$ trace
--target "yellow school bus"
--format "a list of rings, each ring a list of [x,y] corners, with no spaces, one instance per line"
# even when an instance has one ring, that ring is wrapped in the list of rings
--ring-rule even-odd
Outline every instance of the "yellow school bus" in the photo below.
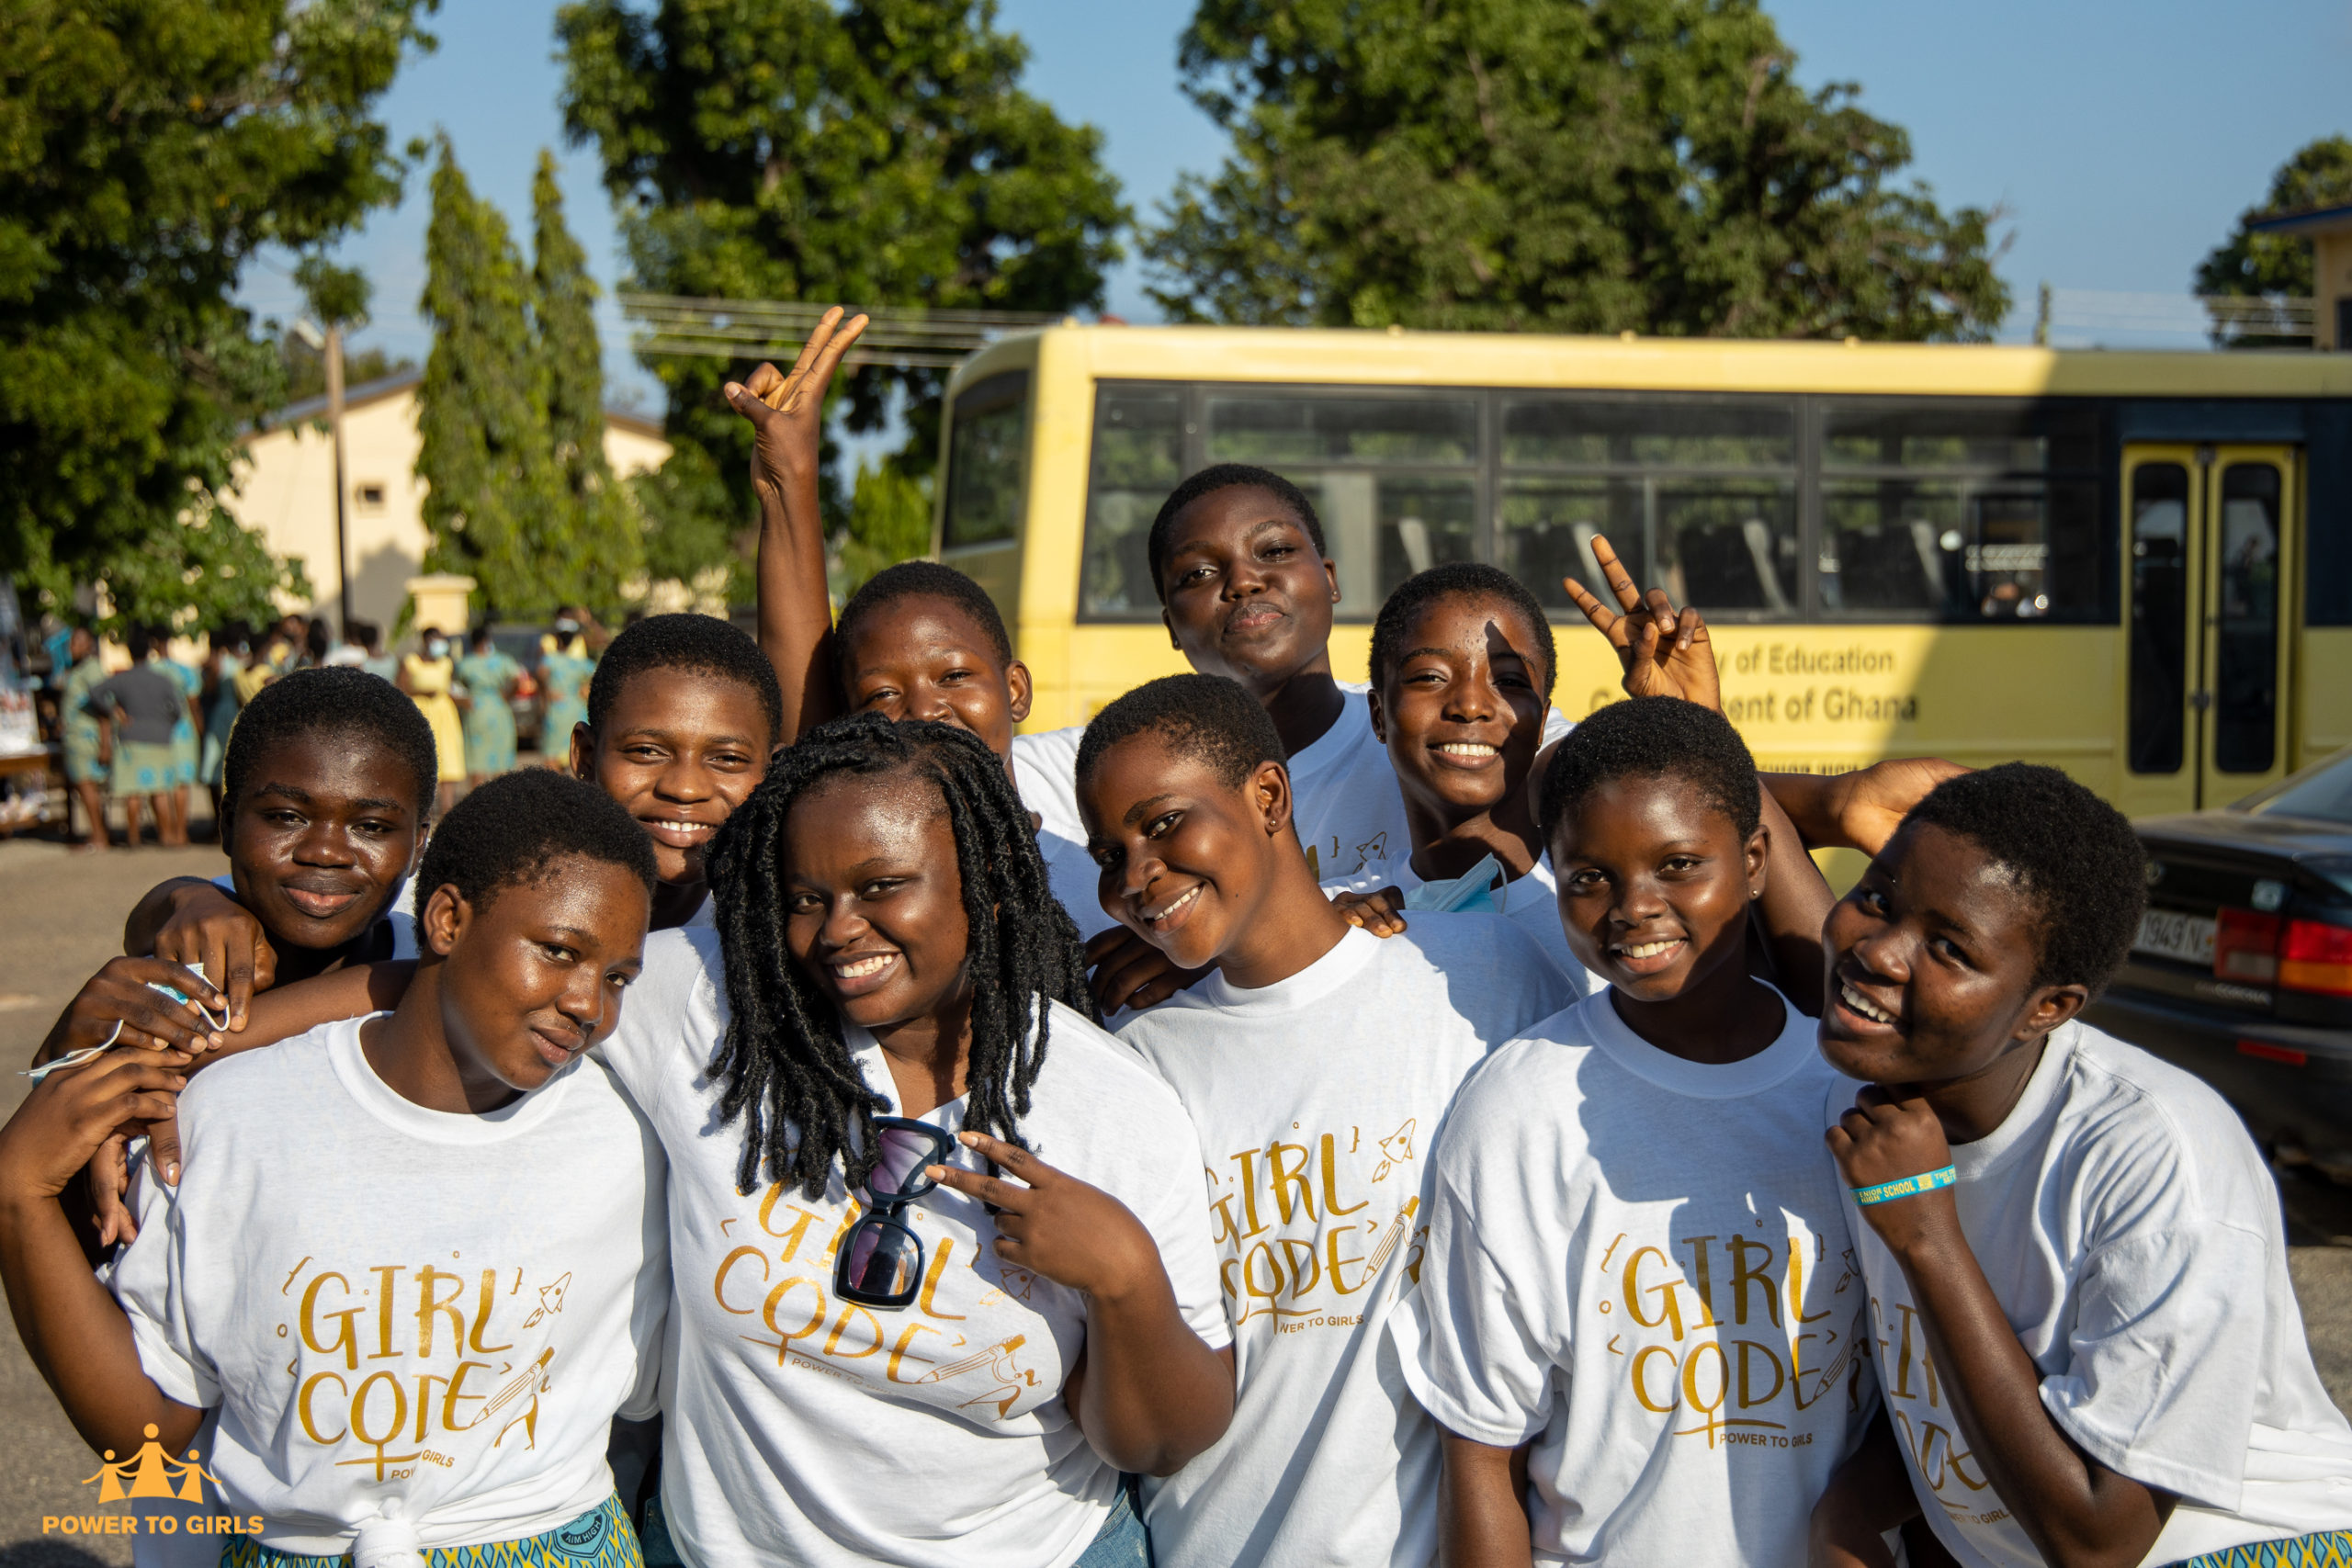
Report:
[[[1183,476],[1216,461],[1250,462],[1283,472],[1316,500],[1343,593],[1331,649],[1341,680],[1363,680],[1372,615],[1404,577],[1438,561],[1487,560],[1519,576],[1551,611],[1562,652],[1555,701],[1572,717],[1618,695],[1616,664],[1560,586],[1572,574],[1603,594],[1589,541],[1604,534],[1639,578],[1703,609],[1713,628],[1728,709],[1765,767],[1835,772],[1895,754],[1938,754],[1973,765],[2020,757],[2061,765],[2134,815],[2224,804],[2352,739],[2352,355],[2072,352],[2030,348],[1069,324],[1005,340],[975,354],[952,378],[944,437],[934,554],[981,581],[1001,607],[1037,682],[1031,728],[1078,723],[1136,682],[1185,668],[1160,623],[1144,546],[1159,502]]]

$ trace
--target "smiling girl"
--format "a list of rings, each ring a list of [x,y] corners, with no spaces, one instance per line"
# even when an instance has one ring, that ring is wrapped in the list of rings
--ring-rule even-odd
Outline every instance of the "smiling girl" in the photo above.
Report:
[[[124,952],[203,970],[198,998],[242,1029],[254,992],[332,971],[415,953],[413,924],[400,897],[432,813],[438,771],[434,731],[413,703],[383,680],[353,667],[329,667],[292,671],[260,690],[242,712],[224,752],[221,779],[222,841],[231,864],[225,879],[174,878],[149,891],[125,922]]]
[[[1495,1565],[1595,1562],[1786,1563],[1803,1560],[1810,1506],[1861,1434],[1873,1404],[1862,1353],[1863,1320],[1838,1184],[1803,1132],[1832,1075],[1815,1051],[1812,1021],[1747,970],[1748,913],[1775,876],[1810,877],[1815,930],[1827,892],[1763,821],[1758,776],[1744,743],[1719,713],[1673,697],[1638,697],[1589,715],[1560,745],[1545,781],[1539,823],[1559,884],[1558,912],[1574,958],[1606,987],[1498,1050],[1465,1088],[1437,1146],[1421,1288],[1392,1319],[1391,1332],[1414,1397],[1444,1429],[1443,1544],[1448,1563]]]
[[[1153,681],[1111,704],[1089,725],[1078,763],[1103,907],[1183,968],[1216,967],[1199,986],[1127,1024],[1120,1034],[1170,1082],[1199,1131],[1227,1312],[1235,1326],[1239,1381],[1235,1422],[1224,1440],[1146,1494],[1156,1561],[1169,1568],[1231,1568],[1237,1564],[1424,1565],[1436,1550],[1437,1431],[1407,1399],[1381,1329],[1419,1267],[1428,1146],[1461,1081],[1489,1049],[1573,998],[1576,992],[1523,931],[1491,914],[1415,914],[1410,932],[1384,941],[1351,924],[1324,897],[1295,831],[1280,739],[1264,705],[1230,680],[1191,674]]]
[[[1970,1567],[2191,1562],[2211,1568],[2352,1561],[2352,1432],[2315,1376],[2291,1288],[2276,1185],[2237,1115],[2202,1081],[2080,1022],[2079,1015],[2129,952],[2145,896],[2145,853],[2123,816],[2054,769],[2011,763],[1944,782],[1917,807],[1827,921],[1832,1000],[1819,1029],[1821,1053],[1863,1089],[1832,1087],[1827,1139],[1851,1198],[1889,1412],[1815,1512],[1813,1560],[1829,1565],[1891,1562],[1879,1532],[1922,1512],[1945,1548]]]
[[[236,1516],[260,1516],[260,1534],[232,1539],[223,1561],[242,1568],[322,1568],[346,1555],[361,1568],[449,1568],[483,1560],[572,1568],[635,1563],[639,1554],[604,1457],[611,1418],[652,1404],[667,1286],[659,1145],[605,1067],[582,1056],[610,1030],[639,963],[653,869],[644,838],[613,803],[579,783],[537,772],[490,783],[453,810],[424,858],[419,971],[396,1010],[330,1025],[281,1046],[214,1062],[191,1084],[158,1053],[119,1051],[41,1082],[0,1135],[0,1270],[27,1348],[92,1448],[128,1456],[148,1438],[180,1455],[209,1410],[220,1421],[201,1463]],[[187,1155],[177,1188],[144,1182],[145,1222],[106,1287],[93,1278],[57,1199],[74,1169],[126,1118],[153,1116],[185,1082],[178,1106]]]
[[[1176,1097],[1093,1022],[1075,930],[1051,897],[1033,832],[999,757],[964,729],[863,715],[822,726],[784,751],[711,848],[718,929],[665,933],[650,944],[648,975],[606,1055],[643,1104],[667,1147],[677,1297],[659,1510],[685,1561],[707,1568],[780,1562],[1062,1567],[1140,1562],[1142,1544],[1118,1472],[1172,1470],[1220,1435],[1231,1411],[1232,1376],[1198,1189],[1199,1145]]]
[[[716,832],[758,784],[781,731],[781,697],[772,670],[751,637],[726,620],[692,613],[651,615],[623,629],[605,648],[588,682],[584,716],[568,736],[571,772],[616,800],[650,838],[657,869],[651,930],[711,923],[705,855]]]
[[[1391,761],[1404,799],[1410,852],[1366,868],[1339,886],[1351,890],[1394,888],[1381,906],[1410,905],[1483,867],[1476,907],[1492,908],[1526,930],[1579,991],[1589,984],[1563,938],[1554,878],[1526,785],[1544,740],[1557,654],[1548,621],[1528,590],[1507,573],[1479,563],[1452,563],[1418,573],[1393,592],[1375,620],[1371,647],[1370,725]],[[1380,920],[1369,910],[1352,919]]]

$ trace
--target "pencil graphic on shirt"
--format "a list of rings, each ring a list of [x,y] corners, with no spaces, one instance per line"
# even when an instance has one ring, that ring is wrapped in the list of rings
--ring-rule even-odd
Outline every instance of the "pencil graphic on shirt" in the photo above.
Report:
[[[1368,1262],[1368,1272],[1376,1273],[1383,1266],[1403,1235],[1408,1232],[1419,1206],[1419,1200],[1417,1196],[1408,1201],[1396,1218],[1396,1222],[1377,1247]]]
[[[1001,1355],[1010,1359],[1012,1353],[1025,1343],[1025,1336],[1017,1335],[959,1360],[936,1367],[917,1381],[922,1382],[936,1382],[947,1381],[964,1372],[992,1362]]]
[[[478,1420],[490,1416],[527,1391],[551,1361],[553,1351],[550,1346],[542,1351],[537,1359],[523,1372],[495,1393]]]

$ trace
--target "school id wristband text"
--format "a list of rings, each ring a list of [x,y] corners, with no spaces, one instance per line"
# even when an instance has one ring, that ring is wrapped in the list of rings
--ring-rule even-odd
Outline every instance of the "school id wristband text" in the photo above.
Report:
[[[1852,1194],[1858,1204],[1867,1206],[1930,1191],[1955,1184],[1957,1179],[1955,1167],[1949,1165],[1939,1169],[1869,1187],[1851,1189]]]

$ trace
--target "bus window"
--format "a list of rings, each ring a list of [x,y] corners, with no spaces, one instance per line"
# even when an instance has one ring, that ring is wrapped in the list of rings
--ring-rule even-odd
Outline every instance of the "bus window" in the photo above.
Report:
[[[1795,408],[1787,398],[1702,399],[1519,395],[1504,397],[1500,420],[1503,481],[1498,506],[1498,563],[1521,579],[1547,607],[1569,607],[1561,579],[1574,574],[1596,592],[1607,592],[1589,546],[1594,534],[1604,534],[1638,580],[1662,581],[1676,597],[1717,610],[1792,616],[1799,608]]]
[[[2167,774],[2179,771],[2185,753],[2188,594],[2187,560],[2188,480],[2186,467],[2176,463],[2143,463],[2132,472],[2130,555],[2132,598],[2127,747],[2130,769],[2135,773]]]
[[[2224,773],[2268,772],[2275,761],[2278,650],[2279,470],[2268,463],[2237,463],[2224,468],[2221,486],[2218,592],[2215,608],[2217,632],[2214,690],[2214,765]]]
[[[1476,396],[1341,397],[1253,391],[1210,390],[1204,400],[1206,463],[1248,463],[1272,468],[1299,486],[1317,507],[1342,592],[1341,615],[1368,620],[1391,590],[1425,565],[1476,558],[1476,468],[1480,455]]]
[[[2068,405],[1838,402],[1824,408],[1818,592],[1824,610],[1851,614],[1896,612],[1966,620],[2101,619],[2109,600],[2102,582],[2095,412]]]
[[[1081,581],[1081,613],[1091,618],[1156,615],[1159,602],[1150,579],[1147,546],[1149,528],[1163,501],[1183,476],[1183,393],[1173,388],[1126,388],[1107,383],[1098,388]]]
[[[1027,376],[1016,372],[989,378],[966,389],[956,400],[948,453],[947,500],[942,545],[947,548],[1012,541],[1016,537],[1022,503],[1022,470],[1026,423]]]

